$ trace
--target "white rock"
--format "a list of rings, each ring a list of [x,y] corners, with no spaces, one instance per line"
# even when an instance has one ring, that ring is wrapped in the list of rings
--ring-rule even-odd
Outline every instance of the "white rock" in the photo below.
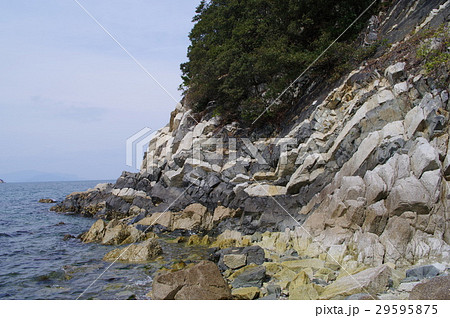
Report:
[[[196,167],[201,169],[205,171],[206,172],[217,172],[217,173],[221,171],[221,169],[218,165],[209,163],[201,160],[189,158],[187,159],[186,160],[184,166],[186,166],[188,165],[192,167]]]
[[[394,91],[395,95],[399,96],[400,95],[404,93],[408,92],[408,86],[407,82],[403,82],[396,84],[394,87]]]
[[[391,90],[384,90],[382,91],[380,91],[376,96],[378,104],[382,104],[395,99],[395,97]]]
[[[200,122],[194,127],[193,134],[193,138],[197,138],[201,136],[203,133],[204,128],[206,127],[206,123],[204,122]]]
[[[342,196],[343,201],[350,200],[356,200],[361,197],[364,197],[366,188],[365,184],[362,178],[358,176],[347,176],[342,178],[340,189]]]
[[[379,166],[376,167],[373,171],[379,175],[386,185],[387,187],[387,191],[390,191],[395,181],[395,169],[391,163],[392,157],[386,164]]]
[[[436,268],[441,272],[444,272],[445,271],[447,267],[449,267],[448,265],[441,263],[433,263],[432,265]]]
[[[403,282],[405,283],[401,283],[398,287],[397,290],[403,292],[411,292],[414,287],[421,282]]]
[[[177,153],[182,152],[180,151],[192,150],[193,146],[193,132],[191,131],[189,131],[184,137],[180,143],[180,144],[177,150]]]
[[[435,203],[439,199],[440,193],[440,187],[442,178],[441,177],[441,172],[438,168],[437,170],[424,172],[420,180],[426,189],[427,189],[430,194],[432,202]]]
[[[308,172],[304,172],[300,170],[297,170],[291,177],[287,185],[286,184],[287,191],[288,193],[293,194],[298,193],[298,192],[301,187],[310,183],[310,175]]]
[[[449,142],[447,150],[447,154],[446,157],[444,161],[444,167],[443,172],[444,170],[444,175],[447,176],[450,174],[450,139]]]
[[[378,266],[383,263],[384,251],[384,246],[381,244],[377,235],[372,233],[363,233],[359,231],[354,234],[353,240],[357,250],[358,254],[358,262],[366,264],[372,266]]]
[[[317,162],[324,164],[325,160],[322,155],[323,154],[314,153],[307,156],[291,177],[286,187],[288,192],[289,193],[293,194],[297,192],[303,186],[310,183],[315,180],[318,176],[324,172],[324,169],[322,168],[317,169],[310,174],[309,171]]]
[[[321,175],[325,172],[325,168],[320,168],[313,170],[310,175],[309,178],[309,183],[312,183],[314,181]]]
[[[252,184],[244,190],[249,196],[264,197],[270,196],[285,195],[286,193],[286,187],[277,186],[265,184]]]
[[[395,175],[396,179],[401,179],[409,177],[411,173],[410,172],[411,169],[410,158],[409,156],[405,154],[400,155],[396,153],[392,159],[392,164],[393,164],[395,168],[394,169],[396,173]]]
[[[411,160],[411,169],[416,177],[420,178],[423,173],[427,171],[438,169],[440,168],[439,155],[437,151],[430,145],[426,139],[419,137],[414,147],[410,150]]]
[[[425,213],[429,212],[430,206],[430,194],[418,179],[413,176],[407,178],[398,180],[395,184],[386,201],[387,207],[391,214],[399,215],[405,211],[412,211],[421,213]]]
[[[425,116],[424,112],[422,108],[418,106],[416,106],[407,113],[405,117],[404,124],[406,132],[407,137],[410,138],[418,131],[420,131],[424,129]]]
[[[430,143],[431,146],[436,149],[439,155],[440,160],[443,161],[446,157],[448,149],[449,137],[448,133],[443,135],[439,136],[438,136],[433,139]]]
[[[175,187],[181,187],[183,184],[184,169],[182,168],[177,169],[179,170],[172,170],[166,171],[163,175],[163,179],[168,186]]]
[[[182,117],[183,117],[183,113],[180,112],[179,114],[178,112],[174,119],[173,124],[173,130],[177,130],[181,121]]]
[[[119,196],[125,198],[132,198],[136,197],[136,193],[137,191],[131,188],[125,188],[121,189],[118,195]]]
[[[440,96],[443,103],[446,103],[449,99],[449,95],[448,91],[445,90],[441,92],[441,96]]]
[[[386,195],[388,189],[386,184],[383,180],[376,172],[372,171],[367,171],[364,177],[364,181],[366,185],[366,195],[367,203],[370,204],[377,201]]]
[[[344,127],[335,140],[333,145],[328,152],[325,158],[331,158],[342,142],[353,128],[355,125],[359,124],[364,117],[365,117],[368,112],[380,106],[378,102],[378,95],[374,95],[359,108],[350,120],[346,123]],[[388,94],[387,92],[383,94]]]
[[[96,189],[100,191],[106,191],[109,187],[113,186],[109,183],[100,183],[102,184],[98,184],[95,186],[95,190]]]
[[[333,263],[341,264],[347,250],[347,246],[345,244],[341,245],[331,245],[327,252],[327,261]]]
[[[427,118],[427,117],[432,111],[436,111],[443,106],[441,100],[439,96],[435,97],[430,93],[427,93],[423,98],[419,105],[423,110],[424,112],[424,117]]]
[[[155,146],[155,150],[159,149],[160,147],[164,147],[169,139],[171,138],[171,135],[167,134],[160,134],[158,138],[156,140]]]
[[[338,279],[331,284],[325,287],[319,299],[331,299],[337,296],[345,297],[362,292],[368,292],[374,294],[384,291],[387,287],[391,272],[391,270],[386,264],[378,267],[365,270],[356,274],[343,277]]]
[[[346,176],[353,175],[357,171],[370,155],[375,148],[379,145],[381,137],[381,133],[378,131],[369,134],[361,143],[356,152],[344,165],[341,170],[341,175]]]
[[[233,192],[236,193],[240,191],[241,190],[246,189],[249,185],[249,183],[247,182],[243,183],[241,183],[236,185],[233,189]]]
[[[383,139],[387,139],[404,135],[405,131],[403,123],[403,121],[396,121],[390,123],[383,127],[382,131]]]

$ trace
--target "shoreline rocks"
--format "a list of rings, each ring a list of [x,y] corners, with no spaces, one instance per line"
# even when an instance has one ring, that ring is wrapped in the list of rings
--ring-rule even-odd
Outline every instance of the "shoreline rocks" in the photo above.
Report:
[[[115,220],[108,223],[100,219],[95,222],[91,227],[89,231],[81,235],[81,239],[83,243],[99,243],[103,245],[122,245],[134,243],[138,242],[142,240],[152,238],[157,236],[151,232],[145,233],[130,225],[127,225],[119,221]]]
[[[115,249],[111,251],[104,256],[103,260],[112,262],[116,261],[131,263],[141,263],[149,261],[155,258],[163,253],[162,249],[156,239],[150,239],[139,244],[132,244],[124,248],[120,249]]]
[[[52,199],[41,199],[37,202],[42,203],[49,204],[58,203]]]

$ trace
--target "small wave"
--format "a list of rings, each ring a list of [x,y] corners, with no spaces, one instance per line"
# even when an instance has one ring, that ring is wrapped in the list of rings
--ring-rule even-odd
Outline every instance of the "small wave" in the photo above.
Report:
[[[150,285],[153,281],[152,277],[149,276],[145,279],[141,280],[137,280],[137,281],[133,283],[136,286],[146,286]]]
[[[13,236],[17,236],[26,235],[33,234],[33,232],[22,230],[20,230],[15,232],[11,235]]]
[[[0,237],[12,237],[10,234],[4,233],[0,233]]]

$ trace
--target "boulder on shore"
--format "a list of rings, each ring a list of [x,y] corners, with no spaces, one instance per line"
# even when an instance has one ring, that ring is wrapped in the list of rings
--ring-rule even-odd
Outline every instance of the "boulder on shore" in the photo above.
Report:
[[[229,287],[223,278],[218,268],[213,262],[207,261],[203,261],[190,268],[174,272],[163,273],[154,278],[151,294],[149,296],[156,300],[224,300],[231,299],[231,292]]]
[[[52,199],[41,199],[40,198],[39,203],[43,203],[50,204],[55,203],[57,202]],[[1,181],[0,183],[2,183]]]
[[[123,262],[136,263],[145,262],[153,259],[159,255],[163,252],[161,247],[156,239],[151,239],[139,244],[133,244],[121,249],[115,249],[111,251],[104,256],[103,260],[108,261],[115,261],[117,260]]]
[[[450,276],[439,276],[441,277],[436,277],[426,282],[421,283],[416,285],[412,290],[409,296],[409,300],[450,300]]]

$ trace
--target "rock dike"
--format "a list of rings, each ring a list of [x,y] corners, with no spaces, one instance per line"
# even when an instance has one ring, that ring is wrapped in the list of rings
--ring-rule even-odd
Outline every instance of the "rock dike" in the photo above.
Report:
[[[235,122],[225,123],[211,111],[200,116],[180,103],[172,113],[169,124],[158,131],[150,144],[139,173],[124,172],[114,184],[102,184],[85,192],[73,193],[52,209],[58,212],[74,213],[98,219],[89,231],[81,236],[82,242],[123,246],[105,256],[106,261],[149,262],[165,251],[158,245],[158,238],[170,234],[173,244],[200,245],[211,248],[210,259],[197,264],[182,264],[162,271],[154,280],[149,297],[156,299],[450,299],[448,269],[450,262],[450,182],[449,97],[448,64],[440,62],[433,72],[420,58],[420,54],[434,50],[449,54],[449,27],[450,1],[395,1],[391,8],[370,20],[380,22],[367,28],[380,40],[386,39],[392,44],[346,76],[335,86],[317,96],[310,96],[311,102],[297,106],[303,110],[292,117],[280,131],[269,135],[254,132]]]

